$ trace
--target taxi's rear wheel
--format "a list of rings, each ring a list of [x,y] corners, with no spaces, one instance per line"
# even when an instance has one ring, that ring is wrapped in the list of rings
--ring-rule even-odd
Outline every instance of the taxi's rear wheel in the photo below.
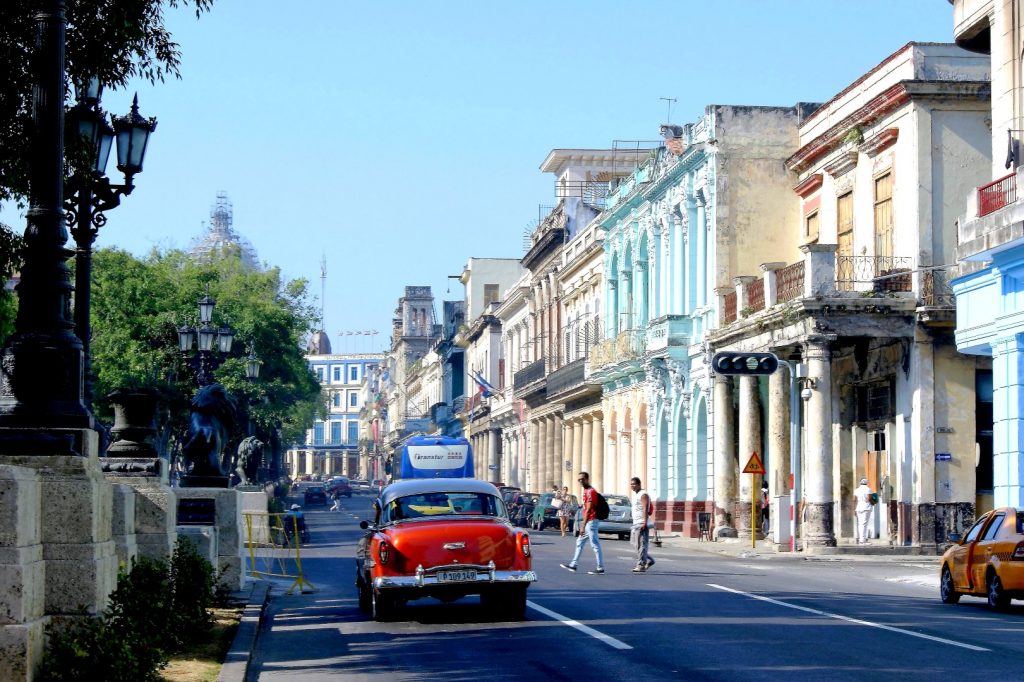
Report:
[[[948,566],[944,566],[942,572],[940,582],[940,597],[943,604],[957,604],[960,600],[961,594],[955,590],[955,585],[952,578],[950,570]]]
[[[397,607],[397,603],[395,599],[388,595],[376,592],[372,592],[371,598],[372,604],[372,616],[375,621],[381,622],[393,619]]]
[[[993,571],[989,573],[988,582],[988,588],[987,593],[988,603],[991,608],[998,610],[1005,610],[1010,604],[1010,599],[1006,594],[1001,583],[999,576]]]

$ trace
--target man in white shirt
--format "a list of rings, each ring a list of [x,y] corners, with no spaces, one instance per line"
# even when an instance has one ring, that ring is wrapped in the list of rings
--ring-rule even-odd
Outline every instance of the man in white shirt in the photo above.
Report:
[[[868,529],[872,507],[872,500],[873,492],[869,486],[866,478],[861,478],[859,487],[855,489],[854,494],[856,506],[855,508],[857,520],[856,525],[856,540],[858,544],[868,542]]]
[[[631,541],[636,552],[636,566],[631,570],[636,573],[644,572],[655,564],[655,560],[649,556],[648,550],[649,546],[649,529],[653,521],[651,517],[653,505],[648,494],[641,486],[641,480],[637,477],[632,477],[630,484],[632,491],[631,495],[632,511]]]

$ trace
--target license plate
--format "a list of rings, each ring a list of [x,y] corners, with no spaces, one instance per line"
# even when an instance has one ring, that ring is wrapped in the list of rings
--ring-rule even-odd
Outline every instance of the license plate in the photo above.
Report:
[[[448,571],[441,571],[437,573],[439,583],[452,583],[474,581],[476,580],[477,572],[474,570],[452,570]]]

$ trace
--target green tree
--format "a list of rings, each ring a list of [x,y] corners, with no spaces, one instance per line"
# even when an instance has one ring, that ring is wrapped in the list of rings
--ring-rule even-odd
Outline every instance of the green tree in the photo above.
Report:
[[[315,416],[326,414],[326,404],[316,377],[310,372],[301,347],[318,314],[309,301],[306,280],[283,280],[277,267],[264,270],[245,269],[237,258],[225,258],[208,265],[192,263],[182,251],[154,252],[141,259],[118,249],[103,249],[94,254],[92,313],[92,340],[95,406],[97,417],[109,422],[112,417],[111,408],[103,398],[118,387],[155,386],[162,390],[169,406],[164,433],[174,451],[177,438],[185,434],[190,400],[198,387],[193,373],[178,350],[177,327],[184,324],[197,325],[197,300],[208,293],[216,300],[214,324],[231,326],[237,334],[233,352],[215,372],[215,377],[239,402],[241,417],[234,436],[242,438],[249,418],[258,432],[265,435],[277,420],[281,421],[285,443],[300,439]],[[264,363],[258,381],[250,383],[245,377],[245,356],[250,347]]]
[[[197,17],[211,8],[213,0],[66,0],[66,66],[69,78],[65,99],[70,101],[73,94],[71,84],[97,75],[108,87],[124,87],[133,77],[161,83],[168,77],[180,78],[180,48],[164,25],[164,8],[193,7]],[[35,15],[43,5],[39,0],[0,0],[0,202],[13,201],[23,207],[29,192],[28,168],[32,135],[32,80],[31,61],[36,29]],[[12,332],[17,303],[13,295],[2,287],[17,267],[22,228],[0,224],[0,343]],[[67,139],[69,154],[73,157],[77,148],[73,140]]]

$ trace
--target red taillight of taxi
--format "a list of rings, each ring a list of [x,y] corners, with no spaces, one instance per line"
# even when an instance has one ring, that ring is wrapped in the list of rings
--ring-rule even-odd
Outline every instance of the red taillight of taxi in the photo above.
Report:
[[[1017,544],[1011,556],[1011,560],[1024,560],[1024,541]]]
[[[387,542],[382,541],[379,545],[378,549],[378,553],[379,559],[381,564],[386,564],[390,556],[390,548]]]
[[[524,557],[529,557],[531,553],[531,549],[529,537],[527,534],[521,534],[520,539],[520,545],[521,551]]]

